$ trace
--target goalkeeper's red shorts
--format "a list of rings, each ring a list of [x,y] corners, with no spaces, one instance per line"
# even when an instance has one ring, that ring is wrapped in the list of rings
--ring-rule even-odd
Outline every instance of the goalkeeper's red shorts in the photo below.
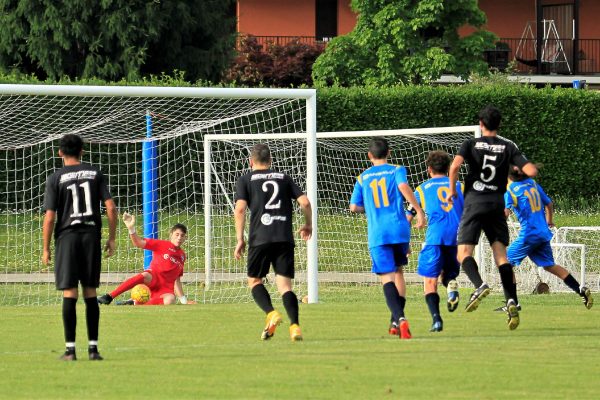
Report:
[[[150,269],[146,271],[152,275],[152,280],[148,286],[151,291],[151,298],[160,297],[165,294],[174,294],[174,281],[169,281],[165,280],[161,274],[155,273]]]

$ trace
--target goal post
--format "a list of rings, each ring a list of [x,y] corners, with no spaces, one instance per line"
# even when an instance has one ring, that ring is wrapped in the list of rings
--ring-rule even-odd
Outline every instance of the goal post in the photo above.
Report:
[[[241,295],[248,297],[246,288],[237,291],[237,297],[210,299],[204,291],[204,240],[203,191],[204,186],[203,137],[207,134],[231,134],[265,132],[282,132],[308,135],[316,130],[316,91],[312,89],[267,89],[150,87],[47,85],[0,85],[0,133],[0,274],[0,304],[57,304],[60,300],[59,293],[54,290],[53,266],[41,266],[41,231],[43,192],[46,178],[63,164],[57,155],[59,138],[68,133],[80,134],[85,140],[83,161],[97,165],[107,177],[109,188],[120,212],[127,211],[137,214],[141,225],[142,215],[155,214],[156,218],[147,220],[143,227],[155,226],[160,238],[167,239],[170,227],[175,223],[187,224],[189,239],[184,248],[188,256],[182,281],[189,297],[204,301],[239,301]],[[117,233],[118,250],[115,256],[103,261],[100,291],[107,291],[127,277],[142,270],[144,263],[143,252],[133,248],[120,221]]]
[[[320,236],[313,243],[319,250],[312,252],[298,239],[296,286],[301,294],[308,290],[310,299],[311,287],[319,294],[308,301],[313,302],[320,298],[323,290],[328,293],[332,290],[345,296],[355,288],[378,285],[377,277],[372,274],[367,242],[366,223],[363,215],[354,215],[349,212],[349,201],[357,175],[370,166],[367,155],[370,138],[382,135],[389,140],[392,151],[390,162],[407,166],[409,182],[413,188],[427,179],[426,158],[430,150],[444,150],[454,155],[464,140],[479,135],[479,126],[463,126],[392,130],[335,132],[317,132],[315,157],[310,156],[306,135],[286,133],[242,134],[234,135],[212,134],[205,136],[205,206],[211,208],[204,213],[211,216],[205,222],[206,274],[207,284],[223,286],[226,281],[245,280],[244,268],[233,260],[232,248],[235,235],[231,218],[236,179],[249,170],[248,160],[251,147],[260,141],[270,146],[274,169],[287,173],[312,197],[318,197],[319,216],[313,225]],[[424,230],[413,230],[412,246],[413,250],[407,272],[411,282],[422,282],[416,275],[416,260],[424,235]],[[316,166],[316,180],[312,183],[314,175],[307,172],[312,166]],[[296,226],[301,224],[301,215],[297,209],[295,215]],[[229,217],[229,223],[222,221]],[[273,281],[269,275],[267,281]]]

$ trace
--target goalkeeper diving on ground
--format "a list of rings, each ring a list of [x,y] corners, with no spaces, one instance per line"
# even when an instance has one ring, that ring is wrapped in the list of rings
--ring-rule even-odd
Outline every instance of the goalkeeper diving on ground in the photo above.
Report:
[[[176,303],[176,296],[181,304],[191,303],[184,294],[181,279],[183,275],[186,254],[181,247],[187,238],[187,227],[181,223],[176,224],[170,229],[169,240],[160,240],[148,238],[142,238],[136,234],[135,217],[128,213],[123,213],[123,221],[128,229],[130,238],[133,245],[139,248],[152,251],[152,259],[149,269],[142,272],[124,281],[113,291],[97,298],[99,303],[108,305],[118,296],[139,284],[146,284],[150,289],[151,293],[150,300],[144,305],[167,305]],[[120,304],[133,304],[133,301],[126,301]]]

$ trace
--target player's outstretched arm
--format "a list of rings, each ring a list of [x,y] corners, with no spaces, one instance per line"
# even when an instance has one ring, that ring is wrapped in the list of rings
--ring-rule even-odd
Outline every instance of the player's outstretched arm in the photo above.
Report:
[[[552,202],[549,203],[545,205],[545,210],[546,220],[549,227],[551,228],[555,226],[553,222],[554,207]]]
[[[421,228],[425,227],[426,223],[426,218],[424,212],[417,201],[413,191],[408,184],[404,183],[399,183],[398,188],[404,197],[406,199],[416,212],[417,222],[415,226],[417,228]]]
[[[106,257],[110,257],[115,253],[116,245],[116,231],[118,216],[117,208],[115,204],[113,199],[107,199],[105,203],[106,210],[109,228],[109,236],[105,245],[104,249]]]
[[[184,293],[183,288],[180,277],[178,277],[175,282],[174,285],[174,292],[178,299],[180,304],[195,304],[195,302],[196,301],[188,300]]]
[[[245,250],[246,243],[244,237],[244,230],[247,204],[247,200],[237,200],[235,206],[234,212],[235,226],[237,242],[234,252],[234,257],[239,260],[243,254]]]
[[[310,201],[306,195],[301,195],[303,196],[298,197],[297,201],[303,213],[305,222],[303,226],[298,231],[302,239],[306,241],[310,239],[312,235],[312,207]]]
[[[129,233],[132,244],[136,247],[140,248],[144,248],[146,244],[145,240],[137,235],[136,231],[135,220],[135,216],[125,212],[123,215],[123,221],[127,228]]]
[[[458,176],[460,168],[464,161],[463,157],[459,155],[456,155],[450,167],[449,172],[449,187],[450,191],[445,200],[447,203],[452,204],[457,195],[456,187],[456,183],[458,180]]]
[[[54,228],[55,218],[56,212],[52,210],[47,210],[44,217],[43,226],[43,246],[42,261],[41,259],[43,265],[48,265],[51,260],[51,254],[50,247],[52,232]]]
[[[536,177],[538,173],[538,169],[534,163],[531,162],[527,162],[521,169],[525,174],[531,178],[532,178]]]

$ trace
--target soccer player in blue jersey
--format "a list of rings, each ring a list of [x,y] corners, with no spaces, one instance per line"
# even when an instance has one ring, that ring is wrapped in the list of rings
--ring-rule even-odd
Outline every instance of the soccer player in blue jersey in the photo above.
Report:
[[[441,278],[442,284],[447,287],[448,293],[447,307],[450,312],[456,311],[459,301],[458,285],[455,279],[459,275],[460,267],[457,258],[457,233],[464,202],[461,183],[456,181],[456,190],[457,196],[451,204],[446,201],[446,197],[450,193],[448,171],[452,160],[445,151],[431,151],[426,161],[428,173],[431,178],[417,187],[415,193],[416,199],[426,214],[428,222],[424,245],[419,255],[417,273],[424,277],[424,286],[425,300],[433,320],[430,332],[439,332],[443,330],[443,322],[439,308],[440,298],[437,291],[438,278]]]
[[[410,238],[410,226],[404,210],[405,198],[415,210],[417,219],[416,227],[420,228],[425,225],[425,215],[415,198],[412,190],[408,184],[406,168],[402,166],[396,166],[386,163],[390,153],[388,140],[379,137],[372,139],[369,145],[368,156],[373,165],[358,176],[350,202],[350,212],[366,213],[368,232],[368,244],[372,261],[372,271],[380,277],[387,305],[392,314],[393,321],[390,330],[399,331],[400,339],[410,339],[411,335],[408,322],[405,317],[404,306],[406,301],[403,268],[408,262],[407,255]]]
[[[580,286],[579,282],[563,267],[555,263],[550,242],[552,234],[549,228],[553,226],[553,203],[538,183],[526,175],[517,166],[512,166],[509,174],[510,182],[504,197],[507,214],[511,211],[515,213],[521,225],[519,235],[508,247],[507,254],[510,264],[519,265],[527,256],[538,266],[543,268],[548,272],[563,280],[565,284],[580,296],[586,308],[590,309],[593,304],[593,300],[590,289]]]

